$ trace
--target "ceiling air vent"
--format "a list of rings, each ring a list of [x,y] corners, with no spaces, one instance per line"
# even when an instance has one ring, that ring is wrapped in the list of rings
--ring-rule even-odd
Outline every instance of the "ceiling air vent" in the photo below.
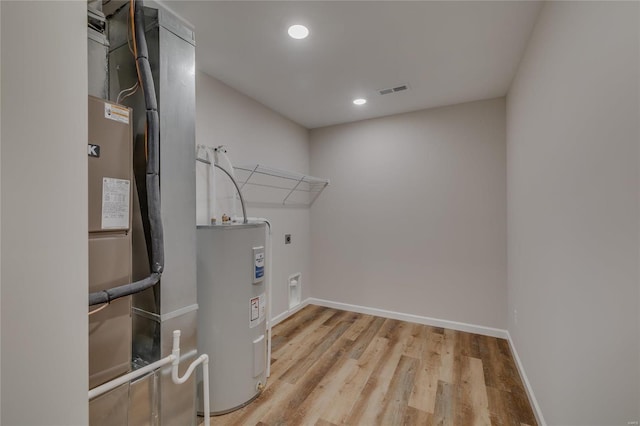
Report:
[[[380,95],[385,95],[399,92],[403,91],[408,90],[408,86],[407,84],[403,84],[395,87],[389,88],[381,89],[378,91]]]

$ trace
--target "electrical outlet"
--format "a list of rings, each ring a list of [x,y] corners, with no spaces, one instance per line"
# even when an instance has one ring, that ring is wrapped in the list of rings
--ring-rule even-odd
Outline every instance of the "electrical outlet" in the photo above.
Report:
[[[291,244],[292,240],[291,238],[291,234],[285,234],[285,244]]]

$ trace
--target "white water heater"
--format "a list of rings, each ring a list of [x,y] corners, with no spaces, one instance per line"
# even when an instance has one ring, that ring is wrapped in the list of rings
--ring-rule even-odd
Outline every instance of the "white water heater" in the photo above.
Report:
[[[258,396],[266,380],[267,352],[266,316],[267,296],[265,288],[265,223],[233,224],[197,226],[198,336],[198,349],[200,353],[207,353],[210,357],[209,373],[211,414],[223,414],[242,407]],[[200,394],[198,412],[203,413],[203,400]]]

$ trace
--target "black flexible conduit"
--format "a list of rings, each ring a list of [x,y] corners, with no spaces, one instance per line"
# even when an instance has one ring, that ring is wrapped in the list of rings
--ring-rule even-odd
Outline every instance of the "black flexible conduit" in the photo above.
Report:
[[[146,168],[146,182],[149,228],[151,246],[150,275],[142,280],[89,294],[89,306],[111,302],[116,299],[141,292],[157,284],[160,280],[164,266],[164,246],[163,229],[160,208],[159,139],[159,119],[155,87],[148,58],[148,51],[145,34],[143,0],[135,0],[134,21],[135,32],[136,60],[140,82],[144,95],[146,110],[146,136],[148,153]]]

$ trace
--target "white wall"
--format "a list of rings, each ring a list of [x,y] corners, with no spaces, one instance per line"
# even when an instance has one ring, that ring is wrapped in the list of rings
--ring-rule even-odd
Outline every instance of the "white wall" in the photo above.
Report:
[[[88,418],[87,393],[88,348],[87,307],[87,68],[86,2],[16,2],[2,1],[1,26],[1,101],[2,107],[1,202],[2,286],[1,317],[2,423],[8,425],[84,425]]]
[[[639,136],[639,18],[637,2],[547,2],[543,9],[508,97],[507,107],[508,185],[509,330],[546,421],[551,425],[622,425],[639,420],[639,270]]]
[[[227,145],[231,162],[237,165],[257,163],[281,169],[309,174],[309,151],[307,130],[206,74],[198,72],[196,78],[196,143],[213,146]],[[273,227],[273,285],[272,318],[288,310],[288,276],[298,272],[302,273],[303,299],[310,295],[310,238],[309,209],[255,206],[250,205],[247,212],[249,216],[269,218]],[[206,222],[206,166],[197,164],[197,212],[199,223]],[[284,234],[292,234],[292,244],[284,245]]]
[[[331,179],[331,184],[313,205],[311,227],[313,296],[322,299],[490,327],[506,329],[506,196],[505,103],[503,98],[403,114],[310,131],[312,174]]]

